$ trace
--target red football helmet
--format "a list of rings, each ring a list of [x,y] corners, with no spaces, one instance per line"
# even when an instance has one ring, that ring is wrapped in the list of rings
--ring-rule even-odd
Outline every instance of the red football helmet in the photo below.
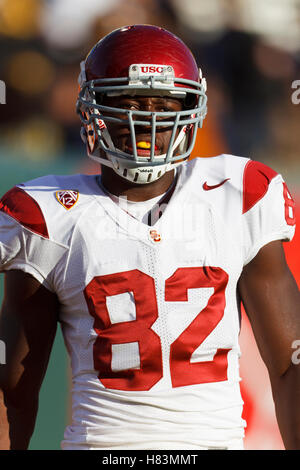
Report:
[[[77,110],[83,124],[81,135],[87,146],[88,155],[93,159],[114,169],[120,176],[137,183],[144,183],[154,181],[189,157],[195,143],[197,127],[201,127],[207,111],[206,83],[189,48],[175,35],[157,26],[143,25],[134,25],[120,28],[107,35],[95,45],[81,64],[81,72],[79,76],[80,89],[77,104]],[[104,95],[108,96],[135,95],[148,96],[169,96],[183,100],[183,110],[174,112],[153,112],[109,107],[102,104]],[[131,154],[116,148],[107,127],[108,122],[127,124],[131,133],[132,150]],[[138,155],[136,147],[136,131],[141,126],[151,126],[151,150],[148,158]],[[155,134],[158,126],[172,128],[172,134],[167,152],[162,155],[155,155]]]

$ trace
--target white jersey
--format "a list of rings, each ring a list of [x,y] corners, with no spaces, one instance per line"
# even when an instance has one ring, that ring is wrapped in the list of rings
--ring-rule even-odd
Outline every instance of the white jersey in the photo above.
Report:
[[[262,246],[273,240],[291,240],[295,231],[294,203],[281,176],[261,163],[229,155],[205,159],[196,158],[179,166],[176,187],[160,218],[151,226],[137,220],[104,193],[95,175],[46,176],[18,186],[4,196],[0,206],[0,250],[2,270],[19,269],[29,273],[58,296],[61,305],[60,318],[65,342],[71,359],[72,375],[72,422],[66,429],[62,449],[164,449],[241,448],[245,423],[241,417],[243,404],[240,393],[239,358],[240,304],[237,293],[237,283],[243,268],[258,252]]]

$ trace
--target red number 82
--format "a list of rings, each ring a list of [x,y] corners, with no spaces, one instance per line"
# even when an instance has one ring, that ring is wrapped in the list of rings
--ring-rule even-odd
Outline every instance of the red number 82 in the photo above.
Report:
[[[89,312],[95,320],[93,326],[97,336],[93,346],[94,366],[99,373],[98,377],[104,386],[112,389],[142,391],[149,390],[163,377],[162,351],[160,338],[151,327],[158,318],[158,311],[154,279],[138,269],[95,277],[85,288],[84,293]],[[169,363],[172,385],[174,387],[227,380],[228,353],[229,349],[217,349],[212,361],[198,362],[191,362],[191,357],[193,353],[213,331],[224,316],[225,300],[225,291],[228,281],[228,274],[219,267],[187,267],[178,269],[165,282],[165,302],[188,302],[188,289],[213,287],[214,291],[205,307],[171,345]],[[136,320],[112,324],[106,304],[106,297],[119,294],[132,291],[134,297],[136,312]],[[117,371],[112,370],[112,345],[129,343],[138,342],[141,367]]]

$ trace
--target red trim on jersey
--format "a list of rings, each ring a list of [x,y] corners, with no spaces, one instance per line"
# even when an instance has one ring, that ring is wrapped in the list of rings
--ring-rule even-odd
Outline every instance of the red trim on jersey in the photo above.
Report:
[[[254,161],[249,161],[246,165],[244,170],[243,183],[243,213],[245,213],[249,210],[260,200],[261,200],[266,193],[269,185],[271,181],[278,173],[269,167],[264,164],[260,162]]]
[[[14,187],[4,195],[0,201],[0,210],[15,219],[23,226],[27,228],[33,232],[46,238],[49,238],[47,227],[43,214],[37,202],[28,194],[20,188]]]

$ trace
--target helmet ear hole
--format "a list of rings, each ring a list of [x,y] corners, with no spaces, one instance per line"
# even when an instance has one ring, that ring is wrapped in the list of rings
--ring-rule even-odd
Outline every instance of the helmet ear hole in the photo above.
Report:
[[[100,105],[103,104],[104,98],[104,94],[99,92],[95,92],[95,96],[96,104]]]
[[[183,108],[186,109],[193,109],[196,107],[197,103],[197,96],[191,93],[187,93],[185,98],[183,102]]]

